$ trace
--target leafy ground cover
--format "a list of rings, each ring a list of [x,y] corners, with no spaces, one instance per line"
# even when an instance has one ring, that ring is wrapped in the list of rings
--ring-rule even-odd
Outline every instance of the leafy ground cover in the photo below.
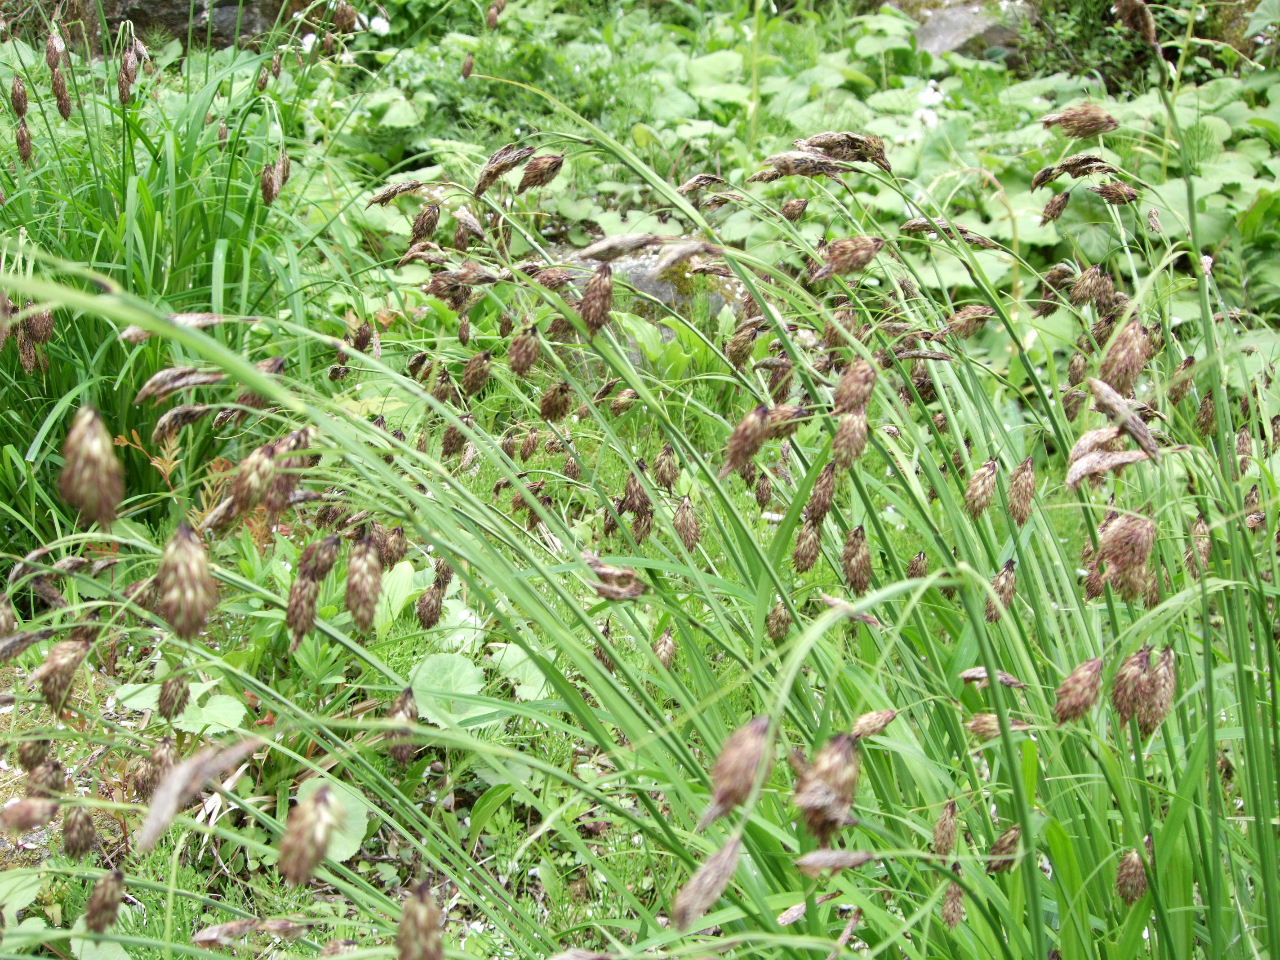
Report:
[[[1278,77],[1257,67],[1192,86],[1154,55],[1147,92],[1122,99],[1064,74],[1015,83],[1000,65],[918,52],[903,16],[625,11],[615,17],[533,0],[492,7],[493,28],[457,27],[419,49],[350,34],[355,11],[339,6],[254,51],[149,49],[125,31],[103,59],[82,58],[72,28],[0,48],[7,107],[0,258],[0,484],[7,566],[0,632],[6,679],[4,956],[642,956],[1265,956],[1279,946],[1275,609],[1274,184]],[[1125,4],[1121,27],[1150,44],[1144,5]],[[637,279],[643,270],[675,291],[658,297]]]

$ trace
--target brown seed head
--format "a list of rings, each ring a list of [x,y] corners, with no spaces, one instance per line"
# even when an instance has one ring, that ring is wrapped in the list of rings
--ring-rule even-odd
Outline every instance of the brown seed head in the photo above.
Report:
[[[709,857],[680,890],[672,904],[671,919],[678,930],[686,930],[709,910],[722,895],[737,868],[741,846],[741,839],[735,836],[720,850]]]
[[[958,830],[958,804],[954,799],[950,799],[944,806],[943,810],[935,824],[933,836],[932,849],[934,854],[940,857],[947,857],[953,852]]]
[[[14,114],[18,120],[24,119],[28,112],[28,97],[24,78],[21,74],[15,73],[12,80],[11,93],[11,102]]]
[[[589,335],[594,336],[609,323],[613,298],[613,288],[612,269],[608,263],[601,263],[588,282],[584,290],[579,310],[581,316],[589,331]]]
[[[376,544],[372,536],[367,535],[352,549],[348,564],[346,596],[346,603],[358,630],[366,633],[372,628],[378,602],[382,589],[382,566]]]
[[[981,516],[993,501],[999,467],[998,461],[993,458],[987,461],[972,474],[965,495],[965,504],[968,511],[975,519]]]
[[[1008,496],[1010,516],[1018,526],[1024,526],[1031,515],[1036,488],[1033,457],[1029,456],[1016,467],[1011,477]]]
[[[844,573],[851,590],[855,594],[860,594],[866,591],[870,584],[872,572],[872,559],[866,536],[864,527],[860,525],[850,529],[846,537],[842,558]]]
[[[307,882],[326,853],[331,835],[339,820],[340,808],[329,787],[324,785],[296,805],[291,812],[280,842],[278,869],[289,885],[299,885]]]
[[[823,466],[813,487],[806,509],[806,516],[813,524],[820,524],[832,507],[834,502],[836,489],[836,475],[834,462],[829,462]]]
[[[181,714],[189,702],[190,694],[190,685],[182,674],[172,673],[166,676],[162,684],[158,699],[158,711],[163,718],[172,721]]]
[[[1127,904],[1133,904],[1144,897],[1148,889],[1148,881],[1145,867],[1139,850],[1133,849],[1126,853],[1121,859],[1117,869],[1116,884],[1117,895]]]
[[[731,734],[725,742],[712,773],[714,790],[712,802],[696,828],[701,830],[718,818],[730,812],[748,798],[758,776],[768,777],[774,758],[767,752],[771,742],[769,735],[769,721],[767,717],[757,717]],[[765,769],[761,775],[762,763]]]
[[[838,423],[836,435],[833,441],[833,462],[842,469],[848,469],[865,451],[869,433],[867,416],[864,408],[841,416]]]
[[[20,161],[29,166],[33,163],[33,141],[25,119],[20,119],[17,125],[15,139]]]
[[[834,390],[834,412],[841,414],[864,410],[869,400],[878,377],[875,366],[866,360],[859,357],[846,371]]]
[[[927,556],[925,552],[921,551],[912,557],[908,565],[907,576],[913,579],[919,579],[928,576],[929,570],[929,565]]]
[[[63,448],[64,465],[59,478],[59,489],[64,500],[91,521],[96,522],[106,530],[114,520],[124,495],[123,469],[114,452],[112,439],[98,413],[92,407],[82,407],[76,415]]]
[[[769,408],[761,404],[747,414],[734,430],[726,444],[726,462],[719,475],[722,480],[731,473],[739,471],[752,460],[768,436],[769,430]]]
[[[898,711],[891,709],[885,709],[867,713],[859,716],[855,721],[850,732],[858,741],[881,734],[898,715]]]
[[[1101,658],[1094,658],[1084,662],[1066,677],[1056,692],[1055,717],[1062,724],[1082,718],[1098,701],[1101,692],[1102,662]]]
[[[673,518],[673,527],[687,550],[691,552],[696,548],[700,540],[701,534],[700,525],[690,497],[685,495]]]
[[[850,734],[837,734],[817,753],[812,764],[801,775],[797,781],[794,802],[800,810],[808,828],[822,847],[827,847],[835,833],[849,821],[849,814],[860,771],[860,757],[857,738]]]
[[[664,669],[670,669],[675,659],[677,652],[677,646],[674,636],[674,628],[667,628],[655,644],[653,650],[655,656]]]
[[[998,622],[1006,609],[1010,606],[1016,591],[1016,561],[1010,558],[992,580],[992,586],[997,597],[987,599],[986,618],[988,622]]]
[[[1135,318],[1129,322],[1111,342],[1098,376],[1122,395],[1128,396],[1132,394],[1138,377],[1141,373],[1149,356],[1150,341],[1146,328]]]
[[[234,511],[238,514],[243,513],[258,503],[265,495],[275,477],[275,445],[269,443],[254,449],[241,463],[232,486],[231,497]]]
[[[964,888],[958,883],[950,882],[944,895],[941,911],[941,918],[947,927],[953,929],[963,922],[966,916]]]
[[[1074,139],[1088,139],[1118,129],[1119,123],[1101,107],[1092,103],[1085,103],[1065,109],[1059,113],[1046,115],[1039,120],[1047,130],[1057,125],[1065,135]]]
[[[813,274],[812,279],[818,281],[836,274],[847,274],[861,271],[871,262],[884,246],[885,241],[878,237],[857,237],[833,240],[828,243],[824,252],[824,265]]]
[[[21,769],[29,773],[46,761],[50,754],[50,740],[42,738],[31,738],[20,740],[14,753]]]
[[[1199,515],[1192,526],[1190,534],[1191,543],[1184,555],[1184,562],[1190,575],[1198,579],[1204,571],[1208,569],[1212,546],[1210,530],[1203,515]],[[0,636],[4,631],[0,630]]]
[[[1004,831],[993,844],[988,853],[987,872],[992,874],[1011,871],[1017,864],[1017,856],[1021,838],[1022,828],[1020,824],[1014,824]]]
[[[942,335],[952,335],[965,339],[973,336],[981,329],[986,320],[994,316],[996,312],[994,308],[981,304],[971,304],[962,308],[949,318],[946,328],[942,331]]]
[[[444,960],[444,950],[441,913],[428,883],[424,882],[415,888],[405,902],[396,935],[397,951],[397,960]]]
[[[86,928],[93,933],[101,934],[115,922],[124,893],[124,874],[117,869],[102,875],[95,884],[84,914]]]
[[[498,178],[528,160],[536,150],[532,147],[521,147],[511,144],[503,147],[491,156],[482,170],[473,195],[480,198]]]
[[[80,806],[65,808],[62,825],[63,845],[64,852],[70,859],[80,859],[92,850],[97,841],[96,831],[91,812],[88,807]]]
[[[1136,202],[1140,196],[1139,192],[1128,185],[1116,180],[1109,180],[1099,185],[1087,189],[1101,197],[1108,205],[1124,205]]]
[[[655,459],[653,465],[653,477],[657,484],[670,492],[678,480],[680,471],[679,463],[671,443],[666,443],[661,451]]]
[[[1116,4],[1117,15],[1121,23],[1137,34],[1149,45],[1157,46],[1156,26],[1154,16],[1145,0],[1119,0]]]
[[[441,206],[437,203],[424,204],[412,223],[410,243],[411,245],[429,240],[435,233],[439,224],[441,212]]]
[[[783,203],[780,212],[784,219],[794,222],[798,220],[803,216],[808,204],[808,200],[803,198],[792,198]]]
[[[1044,206],[1039,224],[1042,227],[1059,219],[1065,210],[1070,200],[1071,190],[1065,190],[1051,198]]]
[[[781,642],[788,634],[793,622],[792,616],[785,604],[781,601],[772,608],[767,618],[765,626],[767,635],[775,642]]]
[[[197,636],[217,602],[217,586],[210,571],[206,551],[200,539],[186,523],[180,525],[166,545],[156,577],[157,611],[171,626],[176,634],[184,639],[192,639]]]
[[[517,195],[522,194],[528,190],[540,188],[549,185],[560,173],[565,158],[565,154],[549,154],[531,159],[526,166],[524,173],[517,189]]]
[[[807,571],[813,567],[820,553],[821,545],[821,527],[807,518],[797,535],[796,546],[793,555],[793,561],[796,571],[802,573]]]

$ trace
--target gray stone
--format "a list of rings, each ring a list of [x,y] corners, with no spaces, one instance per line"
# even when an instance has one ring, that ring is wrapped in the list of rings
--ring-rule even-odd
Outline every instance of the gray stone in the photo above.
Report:
[[[993,47],[1005,47],[1015,45],[1018,35],[1017,24],[1028,15],[1022,3],[1005,3],[998,6],[981,2],[950,4],[925,13],[927,17],[915,33],[920,48],[934,55],[967,49],[979,54]]]
[[[140,36],[156,30],[185,42],[189,34],[198,43],[210,42],[216,46],[229,45],[238,39],[266,33],[275,24],[280,5],[279,0],[197,0],[193,4],[188,0],[104,0],[104,11],[107,21],[113,28],[125,20],[132,21]]]

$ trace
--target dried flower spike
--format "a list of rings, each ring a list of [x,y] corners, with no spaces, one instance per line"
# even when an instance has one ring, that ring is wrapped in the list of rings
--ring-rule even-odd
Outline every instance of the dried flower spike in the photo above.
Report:
[[[771,742],[769,735],[769,721],[767,717],[756,717],[727,737],[712,773],[714,789],[712,802],[698,824],[696,829],[701,830],[718,818],[730,812],[748,797],[764,764],[765,768],[762,776],[767,778],[773,759],[767,752]]]
[[[112,438],[98,413],[92,407],[82,407],[75,417],[63,449],[64,465],[59,477],[59,489],[64,500],[90,520],[96,522],[105,529],[115,520],[124,492],[123,469],[113,449]]]
[[[358,629],[366,633],[372,628],[378,602],[382,589],[382,566],[376,543],[372,535],[366,534],[352,550],[348,564],[346,598],[346,604]]]
[[[171,626],[176,634],[184,639],[192,639],[197,636],[217,602],[217,586],[210,571],[205,548],[193,530],[184,523],[179,526],[165,548],[157,574],[156,588],[158,612]]]
[[[288,884],[297,885],[307,882],[326,853],[332,832],[338,824],[340,808],[329,786],[323,785],[306,799],[298,803],[290,813],[280,844],[278,868]]]
[[[397,951],[397,960],[443,960],[444,952],[441,912],[428,883],[424,882],[414,889],[405,903],[396,935]]]
[[[1081,718],[1098,702],[1101,693],[1102,665],[1102,658],[1094,658],[1084,662],[1066,677],[1056,692],[1055,717],[1061,725]]]
[[[85,926],[91,932],[101,934],[115,922],[124,893],[124,874],[117,869],[102,875],[95,885],[86,908],[85,917]]]

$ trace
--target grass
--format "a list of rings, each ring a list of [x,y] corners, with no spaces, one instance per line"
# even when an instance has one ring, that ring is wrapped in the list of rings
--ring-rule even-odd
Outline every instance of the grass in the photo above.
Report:
[[[1009,183],[979,175],[959,134],[883,145],[893,173],[862,156],[823,176],[748,182],[792,134],[771,114],[722,116],[735,131],[722,185],[681,193],[695,167],[668,164],[651,141],[529,86],[510,102],[542,104],[543,123],[520,143],[570,158],[556,181],[517,196],[519,166],[475,198],[479,168],[506,139],[408,158],[392,181],[437,167],[429,185],[362,214],[380,182],[360,183],[350,141],[362,108],[327,98],[345,68],[316,54],[256,87],[270,50],[186,57],[140,81],[157,95],[118,105],[113,60],[74,64],[82,92],[71,121],[47,117],[35,165],[0,174],[9,199],[0,288],[58,311],[47,373],[27,375],[9,346],[2,362],[12,628],[0,625],[14,698],[3,717],[14,751],[5,824],[54,828],[45,857],[0,874],[5,956],[315,955],[330,944],[359,956],[438,957],[428,900],[440,906],[446,956],[838,956],[855,950],[894,957],[1253,957],[1277,953],[1277,706],[1274,633],[1274,331],[1239,270],[1264,242],[1233,235],[1199,191],[1225,153],[1190,158],[1191,125],[1214,131],[1218,96],[1162,79],[1155,122],[1140,103],[1102,103],[1123,122],[1082,142],[1019,127],[1016,105],[989,131]],[[706,243],[670,269],[689,299],[662,304],[632,289],[630,258],[618,259],[603,311],[604,270],[575,256],[589,227],[619,235],[648,228]],[[1093,151],[1116,169],[1057,181],[1033,201],[1074,183],[1070,212],[1049,244],[1022,194],[1036,170]],[[98,490],[114,468],[100,450],[121,458],[126,495],[109,530],[76,513],[82,476]],[[440,202],[439,263],[395,267],[426,201]],[[131,402],[157,371],[189,365],[220,376],[149,406]],[[810,280],[844,237],[884,239],[862,266]],[[99,843],[73,858],[57,835],[76,805],[94,809]],[[90,891],[118,868],[128,895],[99,935]],[[97,408],[108,442],[61,447],[73,414]],[[17,771],[17,747],[47,737],[66,770]],[[162,444],[148,440],[162,413],[183,404],[210,408]],[[258,178],[284,147],[294,174],[268,208]],[[1141,191],[1138,203],[1108,206],[1084,189],[1114,179]],[[187,328],[168,315],[203,311],[258,320]],[[297,887],[285,883],[281,849],[314,855]],[[548,229],[578,197],[600,211],[565,231]],[[486,234],[459,250],[455,212],[465,205]],[[1104,468],[1068,486],[1082,437]],[[48,80],[38,55],[13,46],[32,91]],[[527,273],[533,259],[573,271],[565,286]],[[896,27],[875,22],[863,31],[897,58]],[[532,324],[537,360],[524,370],[513,341]],[[1058,259],[1076,278],[1056,297],[1043,284]],[[848,854],[846,869],[802,869],[826,849]],[[210,104],[241,133],[220,150]],[[771,409],[786,435],[761,436],[752,419]],[[965,306],[986,308],[971,336],[955,332]],[[773,37],[809,20],[758,16]],[[125,203],[133,185],[156,206],[147,218]],[[336,536],[332,569],[305,548]],[[1134,684],[1145,657],[1174,665]],[[724,815],[698,828],[713,799],[730,798]],[[1114,469],[1143,444],[1162,453]],[[810,205],[793,221],[780,208],[798,196]],[[153,335],[138,345],[118,336],[131,325]],[[1030,457],[1034,492],[1013,479]],[[727,279],[745,293],[717,309]],[[350,96],[377,100],[378,77]],[[848,449],[865,417],[866,449]]]

